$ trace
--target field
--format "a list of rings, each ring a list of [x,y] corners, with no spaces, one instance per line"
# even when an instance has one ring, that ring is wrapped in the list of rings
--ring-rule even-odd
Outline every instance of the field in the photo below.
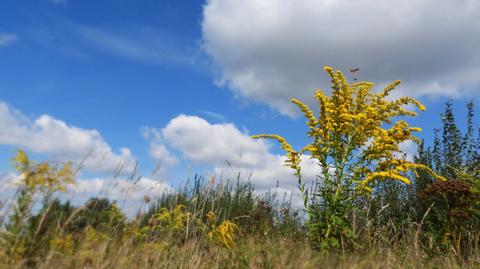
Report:
[[[480,182],[479,178],[480,146],[474,126],[473,103],[467,104],[467,127],[464,134],[456,124],[450,102],[446,104],[441,135],[437,132],[432,145],[427,145],[413,135],[421,130],[397,118],[417,115],[404,106],[426,109],[420,102],[408,97],[393,100],[386,98],[400,82],[396,80],[379,93],[371,92],[372,84],[367,82],[349,84],[342,73],[325,67],[332,80],[332,95],[318,91],[315,96],[319,109],[318,113],[296,99],[291,100],[305,114],[310,144],[297,151],[281,136],[273,134],[255,135],[255,139],[272,139],[278,141],[285,152],[285,163],[297,178],[302,207],[294,207],[292,198],[273,191],[264,194],[256,192],[253,184],[240,176],[225,181],[197,176],[185,182],[181,187],[154,200],[146,196],[136,215],[127,216],[117,201],[93,197],[82,205],[75,205],[61,196],[76,181],[75,164],[31,160],[25,151],[19,150],[13,161],[18,173],[17,191],[11,203],[1,203],[7,214],[2,220],[0,262],[2,268],[480,268]],[[321,169],[316,182],[305,182],[302,176],[302,164],[305,158],[315,159]],[[418,151],[413,158],[407,158],[399,147],[405,140],[419,143]],[[136,176],[130,176],[134,186]]]

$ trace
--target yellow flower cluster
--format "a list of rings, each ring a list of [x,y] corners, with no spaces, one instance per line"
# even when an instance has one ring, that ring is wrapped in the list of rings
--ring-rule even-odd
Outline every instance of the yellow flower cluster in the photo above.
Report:
[[[52,192],[59,191],[66,192],[66,185],[70,184],[74,184],[74,174],[70,163],[63,164],[61,167],[53,167],[48,162],[44,162],[37,164],[29,160],[27,155],[23,150],[19,150],[13,160],[15,163],[18,171],[21,172],[21,183],[29,189],[32,190],[36,190]]]
[[[435,178],[439,180],[445,181],[446,178],[436,174],[432,169],[425,165],[421,164],[417,164],[409,162],[403,159],[397,159],[395,160],[388,160],[382,163],[377,166],[377,171],[373,172],[367,174],[365,180],[361,181],[358,187],[359,188],[364,190],[371,191],[371,188],[367,186],[374,180],[379,180],[392,179],[400,181],[406,184],[410,184],[412,182],[403,174],[410,170],[417,174],[417,170],[421,170],[425,171],[431,175]]]
[[[186,213],[186,207],[183,205],[177,205],[174,209],[170,210],[163,208],[160,209],[159,212],[154,215],[153,219],[162,225],[157,227],[167,227],[172,229],[178,232],[182,232],[184,230],[189,217],[190,217],[190,213]]]
[[[67,234],[69,235],[61,236],[57,236],[50,240],[50,245],[54,251],[64,254],[68,254],[72,253],[74,245],[74,240],[72,234]]]
[[[216,227],[210,232],[208,234],[209,239],[217,242],[230,249],[234,248],[236,245],[236,236],[238,232],[238,226],[234,223],[228,220],[224,220],[220,225]]]
[[[374,84],[365,81],[349,84],[342,71],[335,71],[330,67],[324,67],[325,71],[330,75],[332,87],[331,97],[321,90],[317,90],[314,97],[318,103],[318,117],[307,105],[296,99],[292,99],[292,103],[298,106],[307,120],[306,124],[310,128],[307,134],[313,141],[297,153],[283,137],[271,134],[252,136],[256,138],[271,138],[280,142],[287,155],[287,165],[298,172],[300,168],[300,155],[307,151],[324,166],[325,170],[333,163],[335,170],[342,177],[350,177],[362,188],[370,190],[369,185],[376,180],[393,179],[409,184],[410,182],[405,175],[407,171],[422,169],[430,173],[440,180],[445,180],[431,171],[428,167],[403,160],[400,148],[401,143],[408,141],[419,142],[412,132],[420,132],[420,128],[410,126],[407,122],[402,120],[392,123],[393,118],[401,116],[416,116],[417,112],[406,109],[405,106],[412,105],[423,111],[425,107],[417,100],[407,97],[391,100],[387,98],[394,89],[401,83],[397,80],[391,83],[378,93],[372,91]],[[389,124],[391,128],[386,128]]]
[[[142,237],[153,230],[158,231],[174,231],[180,233],[186,232],[188,229],[197,228],[202,234],[206,235],[211,242],[217,243],[229,249],[236,247],[236,239],[239,229],[237,225],[231,221],[225,220],[217,226],[216,224],[217,216],[213,211],[209,211],[205,216],[206,220],[205,222],[201,219],[188,212],[184,205],[178,205],[173,209],[161,208],[153,217],[152,227],[147,228],[146,230],[139,233],[137,231],[133,231],[134,233],[138,233],[138,236]]]

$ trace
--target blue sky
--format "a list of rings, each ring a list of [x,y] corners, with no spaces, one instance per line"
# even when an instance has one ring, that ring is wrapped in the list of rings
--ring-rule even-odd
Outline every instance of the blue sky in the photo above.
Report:
[[[256,183],[263,188],[275,185],[276,180],[284,183],[286,188],[295,184],[291,177],[267,172],[274,170],[285,172],[278,160],[278,147],[248,140],[248,134],[275,132],[285,136],[297,146],[303,145],[304,122],[287,102],[291,96],[307,101],[317,87],[328,89],[327,78],[321,67],[328,65],[345,70],[358,65],[360,78],[381,84],[400,78],[404,82],[398,93],[415,96],[427,105],[428,110],[410,122],[423,128],[421,136],[430,141],[433,128],[440,127],[440,114],[447,99],[452,98],[462,125],[464,103],[471,99],[478,101],[480,94],[480,22],[477,15],[480,7],[475,1],[436,3],[430,0],[408,1],[394,8],[380,1],[364,0],[349,4],[345,0],[331,1],[301,1],[294,5],[287,1],[255,1],[213,0],[209,1],[119,0],[106,1],[54,0],[23,1],[5,0],[0,2],[0,103],[0,124],[0,168],[4,171],[11,169],[9,160],[17,148],[24,148],[38,159],[57,157],[77,160],[90,149],[106,151],[111,163],[101,166],[96,158],[80,177],[87,178],[108,178],[115,161],[140,162],[140,174],[177,186],[181,180],[197,172],[207,174],[229,170],[224,161],[238,160],[235,169],[254,172],[259,166],[244,158],[256,152],[261,163]],[[158,162],[163,166],[159,175],[150,175]],[[444,20],[442,16],[455,18],[455,23]],[[372,15],[366,18],[361,16],[361,12]]]

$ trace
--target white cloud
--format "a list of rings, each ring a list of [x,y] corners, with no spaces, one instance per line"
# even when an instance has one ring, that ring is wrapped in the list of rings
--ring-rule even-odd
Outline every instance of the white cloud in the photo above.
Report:
[[[21,181],[22,180],[19,174],[10,172],[3,174],[0,177],[0,187],[4,190],[9,190],[16,189]]]
[[[404,80],[399,93],[417,96],[479,96],[480,78],[480,2],[476,0],[447,0],[443,1],[425,0],[388,1],[374,0],[322,0],[318,1],[304,0],[293,1],[285,0],[243,0],[210,0],[205,4],[202,24],[204,48],[213,60],[219,72],[218,82],[229,87],[239,97],[265,103],[285,114],[291,115],[296,111],[289,101],[292,96],[305,100],[311,100],[315,89],[319,87],[328,90],[329,84],[327,75],[321,69],[326,64],[346,71],[352,67],[360,67],[359,78],[380,83],[384,83],[398,79]]]
[[[150,140],[149,150],[150,156],[160,162],[160,165],[167,166],[172,166],[177,164],[178,160],[167,148],[163,143],[160,132],[156,129],[147,127],[143,127],[141,131],[145,139]]]
[[[43,115],[34,120],[29,119],[19,112],[0,101],[0,144],[4,145],[17,146],[34,152],[48,154],[74,161],[80,161],[85,159],[84,166],[87,170],[106,172],[110,172],[122,168],[124,172],[130,171],[135,165],[135,159],[131,152],[128,148],[120,148],[118,152],[114,152],[110,145],[108,144],[97,130],[90,130],[68,125],[64,122],[47,115]]]
[[[199,117],[193,116],[180,115],[170,121],[167,125],[161,132],[164,139],[174,148],[182,151],[185,156],[192,161],[212,164],[215,165],[224,165],[226,161],[244,167],[258,167],[258,165],[265,161],[264,157],[268,155],[268,147],[261,141],[252,139],[238,130],[233,124],[211,124],[205,120]]]
[[[117,179],[107,179],[103,178],[83,179],[77,180],[76,184],[69,187],[70,195],[77,198],[106,197],[112,200],[121,200],[138,201],[143,200],[146,195],[152,199],[160,198],[164,194],[173,191],[172,187],[163,181],[159,181],[149,178],[141,177],[137,180]]]
[[[140,177],[136,179],[110,178],[85,178],[77,179],[75,184],[67,186],[68,193],[56,193],[57,197],[63,199],[65,198],[77,205],[81,204],[91,198],[98,197],[102,197],[117,201],[128,216],[133,216],[144,204],[145,197],[149,197],[151,201],[155,201],[165,194],[174,192],[173,188],[168,184],[163,181],[155,180],[151,178],[144,177]],[[7,173],[0,176],[0,187],[2,190],[0,197],[0,219],[6,215],[11,213],[12,205],[15,195],[17,189],[21,180],[18,174],[12,173]],[[39,203],[38,197],[34,199]]]
[[[214,173],[226,179],[234,180],[237,174],[241,172],[242,179],[246,179],[251,173],[251,179],[259,193],[276,186],[277,182],[282,189],[296,190],[297,180],[293,175],[293,171],[284,165],[285,157],[270,153],[269,145],[262,140],[256,140],[239,130],[231,123],[217,124],[212,124],[201,118],[196,116],[179,115],[173,119],[163,128],[156,131],[161,137],[163,143],[181,152],[185,158],[196,163],[211,166]],[[304,179],[309,182],[314,180],[319,170],[314,160],[304,158],[303,167]]]
[[[16,42],[18,38],[17,37],[15,34],[12,34],[0,33],[0,47],[11,45],[12,43]]]
[[[414,157],[417,153],[418,146],[414,141],[410,140],[404,142],[399,144],[399,149],[404,153],[407,160],[412,161],[413,161]]]

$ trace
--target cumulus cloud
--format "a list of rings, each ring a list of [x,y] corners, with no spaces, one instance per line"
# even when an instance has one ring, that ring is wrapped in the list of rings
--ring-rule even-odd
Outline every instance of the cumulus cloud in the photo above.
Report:
[[[172,166],[177,164],[178,160],[169,150],[163,143],[162,140],[161,134],[157,129],[147,127],[143,127],[141,131],[145,139],[150,140],[149,151],[151,157],[160,162],[160,165],[167,166]]]
[[[226,0],[209,0],[204,8],[202,25],[204,50],[211,57],[219,72],[218,83],[231,89],[238,97],[265,103],[284,114],[293,115],[295,110],[289,103],[291,96],[310,101],[316,87],[328,90],[329,85],[328,78],[321,68],[326,64],[346,71],[353,67],[359,67],[358,78],[382,84],[398,79],[404,81],[397,94],[417,96],[447,96],[451,97],[466,96],[480,97],[478,89],[480,85],[480,32],[480,2],[475,0],[456,1],[410,0],[395,2],[376,0],[324,0],[318,1],[304,0],[292,1],[284,0],[246,1]]]
[[[163,129],[155,129],[162,139],[162,143],[181,152],[185,158],[196,163],[211,166],[214,173],[226,179],[234,179],[238,173],[243,175],[242,179],[250,178],[260,193],[277,185],[282,189],[295,190],[297,182],[291,169],[284,165],[285,157],[270,152],[270,146],[265,141],[252,139],[249,135],[241,131],[234,125],[229,123],[217,124],[212,124],[202,118],[196,116],[180,115],[171,120]],[[319,170],[317,164],[307,156],[302,163],[305,180],[314,181]]]
[[[181,151],[189,159],[196,162],[201,162],[216,165],[223,165],[226,161],[244,167],[256,167],[265,161],[264,157],[268,155],[268,148],[262,141],[254,140],[237,129],[234,125],[229,123],[223,124],[211,124],[202,118],[194,116],[180,115],[170,121],[165,128],[162,129],[161,133],[163,137],[172,147]]]
[[[0,47],[11,45],[13,43],[17,41],[17,36],[14,34],[0,33]]]
[[[34,152],[48,154],[79,162],[83,160],[84,167],[89,170],[103,172],[109,172],[121,169],[126,172],[131,170],[135,165],[135,159],[131,152],[128,148],[121,148],[115,153],[109,144],[108,144],[97,130],[90,130],[68,125],[64,122],[47,115],[43,115],[33,120],[29,118],[2,102],[0,102],[0,144],[20,147]]]

